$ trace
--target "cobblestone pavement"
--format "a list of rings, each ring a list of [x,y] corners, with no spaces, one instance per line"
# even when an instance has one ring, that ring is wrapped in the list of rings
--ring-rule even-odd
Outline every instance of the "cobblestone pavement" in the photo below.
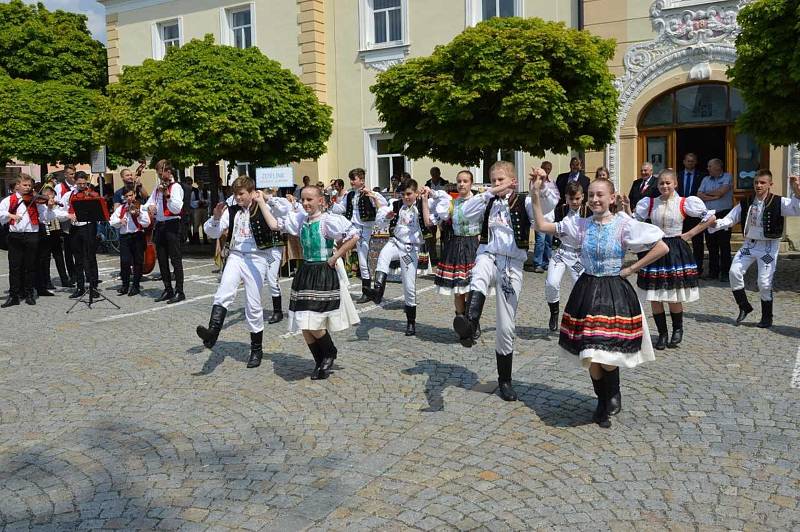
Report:
[[[309,381],[313,362],[300,337],[286,334],[285,322],[266,328],[264,364],[256,370],[245,369],[248,339],[239,299],[213,352],[202,348],[193,329],[206,321],[217,279],[207,258],[187,261],[187,302],[173,306],[152,303],[152,297],[112,298],[124,307],[119,312],[102,303],[66,316],[66,292],[0,313],[0,521],[8,529],[326,529],[666,529],[797,529],[800,525],[799,390],[791,386],[800,335],[800,260],[781,260],[777,281],[775,328],[757,329],[758,309],[741,328],[732,326],[735,311],[729,290],[718,283],[704,284],[701,301],[688,307],[684,345],[659,353],[657,361],[622,373],[623,410],[607,431],[591,423],[594,398],[587,372],[560,365],[554,351],[556,337],[547,331],[542,274],[526,274],[518,324],[514,376],[521,401],[506,404],[495,393],[493,302],[487,302],[484,334],[478,346],[465,350],[451,332],[452,302],[432,291],[430,278],[419,281],[418,337],[405,338],[402,303],[396,300],[380,308],[362,305],[361,326],[333,336],[340,350],[335,373],[328,381]],[[100,257],[105,293],[113,293],[116,259]],[[7,259],[0,254],[0,290],[8,287]],[[748,278],[748,296],[757,304],[752,270]],[[157,296],[160,283],[147,282],[145,295]],[[400,296],[400,286],[389,285],[388,298]]]

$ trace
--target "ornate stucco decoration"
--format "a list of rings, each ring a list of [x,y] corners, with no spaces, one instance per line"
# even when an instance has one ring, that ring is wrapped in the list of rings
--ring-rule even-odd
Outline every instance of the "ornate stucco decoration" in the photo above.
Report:
[[[620,106],[615,143],[607,147],[607,165],[613,178],[619,184],[619,163],[618,158],[621,126],[625,121],[634,102],[657,77],[665,72],[686,65],[690,65],[688,79],[708,79],[710,75],[710,62],[718,62],[732,64],[736,59],[735,40],[739,30],[736,18],[739,10],[752,0],[735,0],[711,2],[691,2],[691,8],[686,8],[674,0],[655,0],[650,9],[651,25],[658,35],[655,39],[633,45],[624,56],[625,75],[615,80],[615,85],[619,92]]]

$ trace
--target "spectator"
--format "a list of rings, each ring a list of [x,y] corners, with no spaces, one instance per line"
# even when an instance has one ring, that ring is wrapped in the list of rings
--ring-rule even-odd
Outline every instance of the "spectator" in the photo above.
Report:
[[[552,235],[543,233],[538,231],[534,231],[534,247],[532,260],[529,259],[523,266],[524,270],[529,272],[540,273],[547,271],[550,260],[553,239]],[[550,182],[549,176],[552,171],[552,163],[549,161],[543,161],[540,166],[545,172],[544,182]],[[550,222],[554,222],[554,210],[545,215],[545,219]]]
[[[704,177],[698,190],[697,197],[704,201],[707,208],[715,211],[716,219],[723,219],[733,207],[732,176],[723,170],[723,162],[719,159],[710,159],[707,165],[708,175]],[[730,230],[722,230],[714,233],[706,231],[705,237],[709,254],[709,273],[704,278],[711,280],[716,279],[724,283],[729,283],[729,272],[732,261],[730,244],[731,236]]]
[[[582,186],[584,193],[584,204],[588,196],[589,179],[582,171],[582,163],[580,159],[576,157],[572,157],[570,161],[570,171],[558,175],[556,179],[556,185],[561,198],[559,204],[559,206],[566,203],[565,194],[566,186],[569,182],[578,181]]]
[[[638,204],[641,199],[645,197],[657,198],[660,194],[657,184],[657,180],[653,175],[653,165],[649,162],[644,162],[640,168],[641,178],[634,180],[629,193],[629,197],[631,208]]]

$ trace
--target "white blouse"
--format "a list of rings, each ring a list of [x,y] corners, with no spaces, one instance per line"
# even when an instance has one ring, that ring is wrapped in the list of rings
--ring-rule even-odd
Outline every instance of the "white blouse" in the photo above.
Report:
[[[644,198],[637,203],[633,216],[640,221],[650,220],[652,224],[663,230],[666,237],[680,236],[683,232],[683,222],[686,217],[693,217],[700,218],[702,222],[707,221],[716,212],[707,208],[702,200],[695,196],[682,198],[675,193],[666,202],[659,197],[655,198]]]
[[[320,216],[320,228],[324,237],[339,243],[348,241],[353,238],[358,238],[360,234],[360,230],[349,220],[341,215],[325,212]],[[300,212],[292,212],[278,219],[279,230],[294,236],[300,236],[303,225],[307,220],[308,216],[304,210]]]

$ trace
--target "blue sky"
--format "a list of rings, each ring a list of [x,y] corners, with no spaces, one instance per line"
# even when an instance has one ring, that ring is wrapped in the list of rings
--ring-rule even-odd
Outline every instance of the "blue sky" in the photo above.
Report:
[[[52,10],[61,9],[67,11],[82,13],[88,17],[88,26],[94,37],[104,43],[106,42],[105,19],[105,8],[100,4],[94,0],[38,0],[42,2],[48,9]],[[35,4],[37,0],[25,0],[28,3]]]

